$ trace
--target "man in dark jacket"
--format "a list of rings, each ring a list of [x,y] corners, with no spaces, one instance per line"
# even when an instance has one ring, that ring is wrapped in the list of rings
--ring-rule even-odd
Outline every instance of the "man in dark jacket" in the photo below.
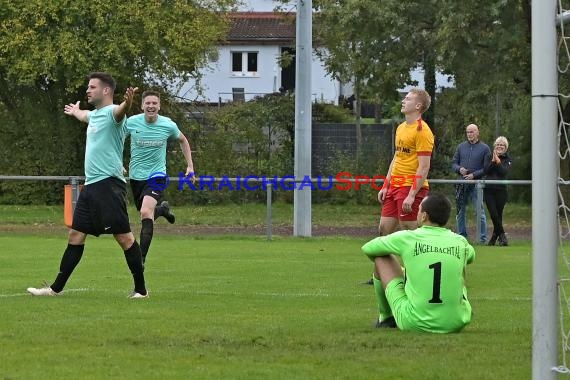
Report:
[[[459,144],[454,155],[452,163],[452,170],[459,175],[461,179],[468,180],[480,179],[484,177],[486,168],[490,165],[491,153],[489,146],[479,140],[479,129],[477,125],[473,124],[469,124],[466,128],[467,141]],[[467,238],[466,208],[469,201],[473,203],[474,207],[479,207],[481,211],[480,228],[481,233],[480,240],[482,243],[486,243],[486,235],[487,225],[485,212],[482,200],[477,204],[475,184],[458,184],[456,187],[456,193],[457,213],[456,217],[457,227],[457,233]]]

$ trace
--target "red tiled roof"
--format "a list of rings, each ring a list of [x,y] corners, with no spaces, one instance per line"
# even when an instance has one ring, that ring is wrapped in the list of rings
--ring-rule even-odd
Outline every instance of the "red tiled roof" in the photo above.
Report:
[[[290,42],[294,41],[296,32],[295,27],[295,15],[271,12],[238,12],[230,14],[230,27],[227,38],[228,42],[251,41],[264,42],[275,41]]]

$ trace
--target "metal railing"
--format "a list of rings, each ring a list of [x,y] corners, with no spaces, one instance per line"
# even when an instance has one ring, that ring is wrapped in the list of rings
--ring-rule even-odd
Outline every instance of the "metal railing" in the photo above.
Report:
[[[276,181],[280,183],[301,183],[305,181],[304,179],[294,179],[290,177],[277,177],[265,176],[266,180],[261,177],[256,178],[249,178],[247,182],[257,183],[266,182],[264,189],[266,192],[266,239],[271,241],[273,232],[272,221],[272,199],[273,188]],[[79,189],[81,182],[85,180],[85,176],[8,176],[0,175],[0,181],[58,181],[67,182],[72,187],[72,210],[74,210],[79,194]],[[441,179],[428,179],[429,183],[434,184],[474,184],[476,189],[476,204],[483,204],[483,190],[486,184],[519,185],[528,185],[532,184],[532,180],[463,180]],[[340,181],[335,179],[323,178],[310,178],[313,184],[319,181],[324,184],[337,183],[345,183],[350,182],[355,185],[356,180],[347,178]],[[240,181],[244,181],[244,177],[207,177],[210,183],[219,182],[223,180],[232,183],[236,183]],[[476,206],[476,235],[477,241],[480,241],[481,235],[480,224],[482,208]],[[181,177],[168,177],[171,182],[179,182]],[[374,182],[378,185],[383,184],[384,179],[379,179]],[[197,177],[198,182],[201,177]],[[567,184],[561,182],[562,185]]]

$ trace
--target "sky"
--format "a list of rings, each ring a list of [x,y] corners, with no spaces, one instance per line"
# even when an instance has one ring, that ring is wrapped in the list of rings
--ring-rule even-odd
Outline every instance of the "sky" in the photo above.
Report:
[[[239,7],[240,11],[247,11],[266,12],[273,11],[278,4],[272,0],[241,0],[243,5]],[[286,7],[285,9],[288,9],[296,4],[296,1],[291,5]]]

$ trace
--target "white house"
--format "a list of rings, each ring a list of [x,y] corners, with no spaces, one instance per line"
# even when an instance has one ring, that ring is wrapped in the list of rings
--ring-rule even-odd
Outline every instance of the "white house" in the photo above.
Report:
[[[295,14],[293,8],[291,13],[276,12],[272,11],[276,4],[273,0],[249,0],[244,2],[242,9],[248,11],[230,13],[230,28],[226,39],[209,58],[209,64],[200,70],[201,77],[199,81],[192,80],[181,85],[175,91],[177,96],[184,101],[197,101],[207,103],[225,103],[233,101],[249,100],[257,96],[283,91],[293,91],[295,86],[295,63],[294,58],[288,67],[280,66],[279,59],[283,53],[293,52],[295,47]],[[334,79],[327,73],[320,58],[313,54],[311,70],[311,84],[313,100],[323,102],[338,104],[339,95],[352,96],[352,86]],[[449,77],[438,73],[436,77],[437,89],[453,86],[453,82]],[[418,86],[423,88],[423,74],[420,69],[412,71],[412,79],[418,81]],[[408,86],[400,91],[406,91],[412,86]]]
[[[277,2],[274,0],[242,0],[239,10],[243,12],[271,12],[275,10],[277,6],[279,6],[286,11],[291,12],[295,12],[297,2],[292,0],[286,3],[282,2]],[[442,88],[448,88],[454,85],[452,77],[438,72],[436,75],[436,87],[437,91],[441,91]],[[411,72],[411,79],[418,82],[418,87],[423,88],[424,86],[423,69],[416,69]],[[350,84],[345,84],[345,89],[340,91],[342,95],[352,95],[352,88]],[[406,92],[413,87],[411,86],[407,86],[399,91]]]
[[[202,69],[200,83],[193,81],[185,83],[179,90],[177,95],[183,99],[191,101],[197,100],[210,103],[227,102],[237,100],[249,100],[257,96],[282,91],[293,91],[295,84],[295,63],[294,58],[289,66],[281,67],[279,59],[283,53],[292,52],[295,46],[295,15],[271,12],[238,12],[230,14],[231,22],[230,29],[225,43],[217,47],[217,53],[210,57],[210,64]],[[341,89],[340,83],[329,76],[326,72],[322,61],[314,54],[311,69],[313,100],[337,104]]]

